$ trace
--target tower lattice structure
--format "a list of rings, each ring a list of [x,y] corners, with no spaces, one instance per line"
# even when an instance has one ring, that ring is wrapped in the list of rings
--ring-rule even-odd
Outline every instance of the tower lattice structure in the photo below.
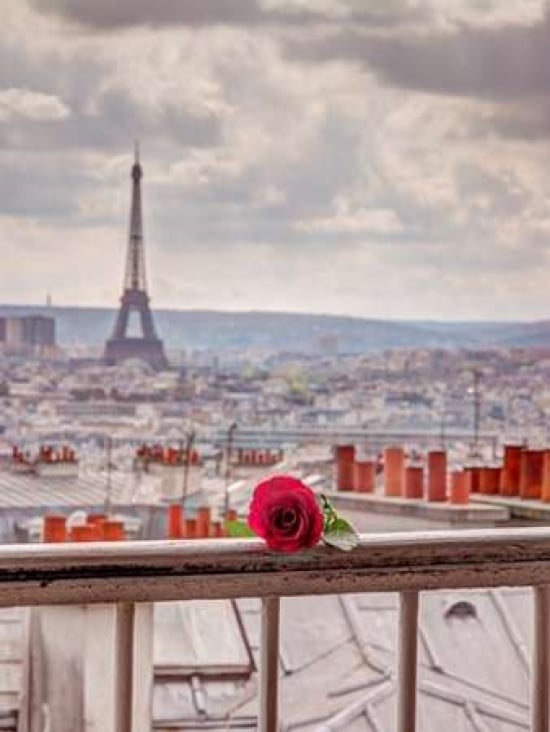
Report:
[[[123,294],[111,338],[105,344],[104,361],[111,365],[130,358],[138,358],[147,362],[156,369],[165,368],[168,364],[162,342],[157,336],[150,307],[146,284],[143,229],[142,219],[141,181],[143,173],[139,158],[139,151],[136,143],[135,158],[131,171],[132,191],[129,236]],[[138,320],[140,335],[129,333],[129,329],[132,313],[136,314]]]

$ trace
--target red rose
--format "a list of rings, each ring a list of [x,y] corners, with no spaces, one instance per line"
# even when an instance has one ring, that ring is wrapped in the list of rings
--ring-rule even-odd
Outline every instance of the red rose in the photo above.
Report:
[[[287,552],[292,552],[312,547],[319,542],[323,529],[323,516],[314,493],[302,482],[290,476],[277,476],[259,483],[255,489],[250,506],[248,517],[248,525],[256,534],[264,539],[270,549]]]

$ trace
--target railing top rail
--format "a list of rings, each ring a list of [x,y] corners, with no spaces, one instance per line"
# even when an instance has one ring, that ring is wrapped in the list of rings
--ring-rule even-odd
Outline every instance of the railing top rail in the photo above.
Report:
[[[363,535],[357,548],[348,553],[324,547],[295,554],[271,553],[260,540],[147,541],[103,543],[0,545],[0,605],[27,605],[82,602],[149,601],[181,599],[252,597],[418,589],[442,589],[512,585],[521,586],[550,583],[550,528],[414,532]]]

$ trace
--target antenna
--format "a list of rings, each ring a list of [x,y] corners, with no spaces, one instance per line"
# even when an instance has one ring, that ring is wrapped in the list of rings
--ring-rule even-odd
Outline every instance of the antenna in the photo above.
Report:
[[[134,149],[135,163],[139,163],[140,159],[140,152],[139,141],[136,139],[134,142]]]

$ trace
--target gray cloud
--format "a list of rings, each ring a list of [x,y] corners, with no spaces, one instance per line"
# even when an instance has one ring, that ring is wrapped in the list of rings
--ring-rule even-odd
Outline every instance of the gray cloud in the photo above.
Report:
[[[535,145],[548,140],[550,136],[550,95],[540,94],[532,97],[528,102],[521,101],[498,105],[490,112],[482,116],[472,117],[468,130],[468,135],[472,139],[478,136],[482,138],[494,133],[505,140],[529,143]]]
[[[74,169],[58,170],[53,166],[51,161],[37,161],[31,170],[29,165],[14,161],[10,163],[4,162],[1,169],[0,182],[0,215],[14,215],[24,217],[55,218],[59,220],[76,215],[78,213],[73,191],[81,191],[93,184],[91,180],[86,181],[81,170]]]
[[[258,22],[263,16],[257,0],[185,0],[156,0],[152,2],[145,0],[136,0],[117,2],[109,0],[95,0],[91,2],[84,0],[31,0],[37,10],[54,14],[58,16],[93,28],[105,30],[135,25],[154,25],[181,24],[196,26],[212,23],[235,24]]]
[[[0,89],[17,88],[28,88],[34,91],[58,96],[73,109],[78,111],[87,105],[88,101],[96,92],[102,80],[108,75],[110,68],[107,62],[98,56],[92,57],[82,52],[77,51],[68,58],[66,54],[59,53],[55,48],[49,47],[43,49],[38,53],[29,53],[23,44],[14,42],[3,36],[0,29]]]
[[[529,308],[545,308],[543,278],[550,227],[544,195],[550,163],[547,145],[550,67],[543,50],[550,46],[548,22],[522,26],[520,6],[497,24],[443,23],[432,13],[437,4],[385,0],[309,3],[287,0],[195,2],[29,0],[15,43],[0,29],[0,100],[15,107],[0,120],[0,234],[15,279],[24,270],[27,290],[11,289],[19,299],[41,286],[47,269],[50,285],[62,298],[115,303],[123,264],[130,186],[131,141],[138,136],[143,144],[145,228],[155,303],[174,306],[293,307],[382,315],[498,316],[510,304],[507,288],[522,294],[524,282],[534,282]],[[76,289],[70,272],[84,266],[86,274]],[[505,294],[491,303],[493,287]]]
[[[90,113],[76,111],[66,118],[57,120],[43,120],[21,119],[15,124],[9,119],[0,122],[0,146],[7,150],[25,150],[29,148],[46,151],[80,149],[124,152],[135,138],[154,141],[162,137],[165,144],[169,141],[178,146],[184,147],[189,146],[200,147],[218,144],[222,139],[221,121],[213,114],[200,114],[196,110],[176,105],[158,107],[153,114],[144,110],[135,99],[130,98],[123,90],[115,89],[97,96],[94,112]]]
[[[181,24],[192,27],[219,25],[248,26],[274,24],[297,26],[305,23],[346,21],[375,27],[425,21],[430,15],[428,9],[408,0],[371,0],[367,3],[362,0],[338,0],[331,8],[323,8],[323,4],[283,3],[264,3],[259,0],[156,0],[152,2],[148,0],[92,0],[31,0],[36,9],[82,25],[91,29],[103,31],[139,25],[162,26]]]
[[[453,31],[432,31],[428,33],[400,35],[385,35],[361,32],[353,28],[328,34],[316,39],[288,39],[286,45],[289,56],[297,60],[315,62],[342,60],[362,64],[376,73],[383,82],[402,88],[443,95],[453,95],[498,100],[514,98],[527,98],[533,95],[550,92],[550,21],[547,14],[543,21],[532,25],[511,24],[489,28],[460,25]]]
[[[162,239],[170,246],[179,246],[186,241],[190,243],[252,241],[259,245],[277,243],[281,249],[298,245],[309,248],[322,243],[332,246],[343,236],[341,230],[318,230],[307,236],[297,223],[327,216],[338,194],[352,189],[372,175],[365,170],[360,152],[364,131],[363,123],[343,109],[329,108],[309,144],[291,166],[274,169],[260,160],[228,178],[213,178],[208,184],[187,188],[169,181],[161,185],[153,183],[149,195],[152,209],[162,210]],[[384,187],[378,197],[369,197],[368,206],[383,207],[391,201],[391,187]],[[411,228],[401,236],[406,239],[417,234],[418,225],[412,225],[413,215],[411,210]],[[177,241],[168,232],[176,230],[182,220],[187,222]],[[365,237],[365,231],[346,232],[346,238],[351,240]],[[379,240],[400,239],[399,235],[375,232]],[[281,200],[270,200],[269,191],[281,191]],[[275,138],[271,144],[278,145]]]

